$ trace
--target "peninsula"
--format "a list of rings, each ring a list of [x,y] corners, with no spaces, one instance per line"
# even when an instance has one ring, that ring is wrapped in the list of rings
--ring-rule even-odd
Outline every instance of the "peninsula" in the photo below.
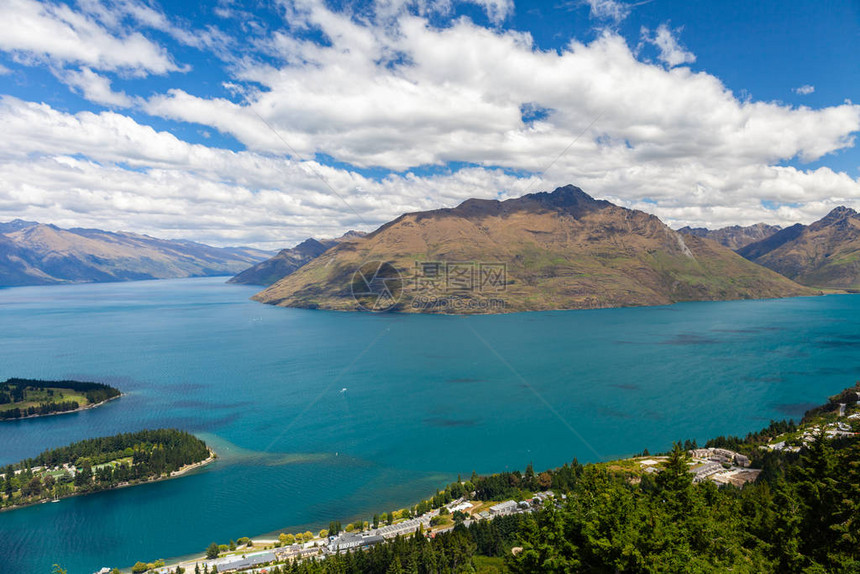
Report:
[[[10,509],[67,497],[140,484],[175,477],[213,461],[216,455],[203,441],[184,431],[172,429],[157,429],[84,440],[63,447],[47,450],[38,456],[0,469],[0,509]]]
[[[365,236],[342,241],[253,297],[257,301],[281,306],[348,311],[360,310],[435,313],[489,313],[597,308],[670,304],[674,302],[772,298],[819,294],[818,290],[803,286],[771,270],[746,259],[714,240],[675,232],[654,215],[595,199],[571,184],[549,192],[534,193],[503,201],[470,199],[453,208],[405,214]]]
[[[106,384],[68,380],[51,381],[11,378],[0,384],[0,421],[69,413],[95,407],[121,396],[121,391]]]

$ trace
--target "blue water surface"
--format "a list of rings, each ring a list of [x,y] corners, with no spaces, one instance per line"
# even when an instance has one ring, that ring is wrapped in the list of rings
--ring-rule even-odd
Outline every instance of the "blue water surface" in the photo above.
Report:
[[[540,469],[573,460],[592,461],[669,448],[673,440],[757,431],[771,420],[795,417],[860,378],[860,297],[850,295],[758,301],[691,303],[660,307],[462,317],[325,312],[268,307],[248,300],[255,288],[223,284],[223,277],[92,285],[0,289],[0,377],[69,378],[109,382],[127,395],[102,407],[74,414],[0,424],[0,466],[76,440],[147,428],[172,427],[193,431],[215,447],[221,459],[197,473],[177,479],[0,513],[0,574],[47,573],[56,562],[75,574],[200,552],[211,542],[263,534],[287,527],[292,531],[317,530],[335,519],[345,522],[416,502],[461,474],[488,473],[533,465]]]

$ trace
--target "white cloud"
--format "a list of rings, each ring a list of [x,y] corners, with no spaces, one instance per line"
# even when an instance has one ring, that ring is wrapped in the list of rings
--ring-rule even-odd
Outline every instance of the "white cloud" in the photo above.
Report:
[[[11,74],[11,70],[5,66],[1,64],[0,65],[0,75],[6,75]]]
[[[591,17],[599,19],[608,19],[618,23],[625,19],[629,14],[632,8],[630,4],[616,0],[585,0],[589,6]]]
[[[799,87],[793,89],[792,91],[799,95],[808,95],[814,93],[815,87],[809,84],[806,84]]]
[[[672,30],[665,24],[660,24],[652,37],[648,28],[643,28],[642,33],[642,37],[644,41],[654,44],[659,49],[658,59],[670,67],[674,67],[684,64],[692,63],[696,61],[695,55],[681,46],[675,35],[680,33],[681,29]]]
[[[313,162],[301,162],[250,152],[238,152],[189,144],[166,132],[158,132],[116,112],[66,114],[47,106],[7,97],[0,99],[0,131],[6,135],[0,142],[0,220],[22,217],[65,225],[131,230],[164,237],[197,239],[223,245],[243,243],[276,249],[311,236],[336,236],[353,227],[368,230],[405,212],[456,204],[470,197],[527,183],[498,170],[470,169],[436,177],[392,176],[379,181]],[[351,209],[328,186],[346,198]]]
[[[0,220],[18,217],[75,225],[143,231],[158,236],[195,238],[221,244],[251,243],[274,248],[314,235],[333,236],[355,226],[367,230],[404,212],[453,205],[469,197],[510,197],[574,182],[593,195],[656,213],[670,223],[716,226],[764,220],[784,224],[813,221],[839,202],[858,206],[860,181],[827,168],[808,170],[783,166],[789,159],[813,160],[853,145],[860,123],[860,107],[851,103],[817,109],[737,98],[714,76],[679,65],[692,59],[666,25],[646,35],[657,47],[666,66],[641,61],[620,35],[607,32],[588,44],[572,42],[560,50],[540,51],[527,33],[483,28],[465,18],[435,29],[412,3],[390,0],[396,19],[365,19],[331,11],[319,1],[288,2],[291,26],[316,29],[330,41],[323,45],[282,32],[248,39],[266,56],[266,65],[249,57],[234,64],[225,87],[247,99],[242,103],[175,88],[140,101],[143,112],[234,135],[248,150],[237,152],[191,144],[116,112],[66,114],[47,105],[5,98],[0,105]],[[131,96],[113,91],[102,67],[83,63],[79,72],[65,72],[67,81],[90,99],[120,108]],[[307,160],[321,153],[357,167],[382,167],[400,172],[378,179]],[[116,30],[117,22],[91,8],[87,18],[102,30]],[[523,122],[522,109],[547,110],[546,116]],[[449,174],[443,166],[459,161],[473,166]],[[543,176],[517,177],[518,170],[538,173],[558,158]],[[348,201],[350,208],[320,180],[320,176]],[[434,176],[421,175],[427,165],[438,166]],[[765,210],[762,199],[783,206]],[[150,26],[164,26],[154,16]]]
[[[132,105],[134,100],[124,92],[116,92],[112,90],[110,80],[85,67],[78,71],[67,70],[57,74],[60,80],[67,84],[70,88],[82,94],[87,100],[104,105],[118,107],[128,107]]]
[[[25,62],[44,60],[60,64],[69,63],[82,64],[97,70],[124,70],[140,75],[148,73],[161,74],[179,69],[164,49],[137,32],[114,34],[88,15],[76,11],[61,3],[40,3],[33,0],[4,0],[0,5],[0,50],[12,52]]]
[[[487,14],[489,19],[493,22],[499,23],[505,20],[514,10],[514,4],[513,0],[471,0],[471,2],[484,8],[484,9]]]
[[[411,12],[423,16],[434,14],[450,14],[455,3],[476,5],[482,8],[491,22],[499,24],[514,12],[514,0],[373,0],[373,13],[378,21],[392,20]],[[314,0],[281,0],[284,5],[306,5],[318,3]]]
[[[401,17],[396,35],[316,6],[307,16],[331,38],[330,47],[278,34],[267,47],[284,60],[280,67],[247,63],[237,70],[237,80],[262,84],[263,91],[248,93],[248,105],[176,90],[150,98],[144,108],[151,114],[208,125],[233,135],[254,151],[308,155],[323,153],[358,167],[381,167],[401,171],[427,164],[440,165],[455,161],[538,171],[602,112],[594,131],[577,142],[566,156],[572,164],[598,157],[603,169],[616,169],[627,164],[704,162],[718,170],[751,163],[772,164],[799,156],[808,161],[853,144],[853,135],[860,127],[860,106],[844,105],[815,110],[770,103],[738,100],[717,78],[682,67],[667,69],[639,61],[622,38],[608,33],[589,44],[572,43],[562,52],[536,50],[528,34],[487,30],[464,19],[445,29],[430,28],[424,18]],[[552,111],[546,118],[533,122],[522,122],[521,109],[528,104]],[[688,56],[665,56],[672,64]],[[385,59],[386,54],[401,55],[393,63]]]
[[[0,220],[22,217],[65,225],[131,230],[164,237],[197,239],[221,245],[252,244],[271,249],[293,244],[308,236],[335,236],[350,228],[370,229],[405,212],[455,205],[469,197],[512,197],[573,182],[594,195],[657,214],[676,227],[686,224],[717,226],[766,220],[775,223],[811,222],[839,203],[858,205],[860,182],[826,168],[809,171],[750,162],[729,169],[710,165],[705,157],[697,161],[633,162],[631,149],[615,147],[588,145],[573,158],[565,157],[543,177],[520,178],[493,168],[476,167],[426,177],[410,172],[374,180],[346,170],[249,151],[237,152],[188,143],[114,112],[66,114],[48,106],[5,97],[0,102],[0,180]],[[782,203],[802,203],[800,208],[763,209],[761,199]]]
[[[178,25],[169,19],[165,13],[140,0],[78,0],[78,4],[84,14],[97,20],[110,31],[122,31],[127,27],[125,22],[130,21],[138,26],[164,32],[183,45],[214,52],[222,56],[227,56],[228,52],[235,44],[233,39],[216,28],[211,26],[204,29],[192,29],[186,26]]]

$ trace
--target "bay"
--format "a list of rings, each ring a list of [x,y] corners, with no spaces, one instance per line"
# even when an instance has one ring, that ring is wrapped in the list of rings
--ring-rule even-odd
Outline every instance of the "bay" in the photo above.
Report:
[[[346,521],[416,502],[461,474],[498,472],[532,463],[539,469],[573,460],[593,461],[670,448],[673,440],[750,432],[772,420],[794,417],[860,378],[860,298],[848,295],[756,301],[688,303],[662,307],[533,313],[471,317],[343,313],[276,308],[249,301],[256,288],[223,284],[224,278],[0,289],[0,377],[69,378],[109,382],[127,394],[105,406],[80,413],[0,424],[0,466],[76,440],[146,428],[173,427],[193,431],[213,445],[221,457],[195,474],[172,480],[0,513],[0,574],[43,573],[59,562],[73,574],[200,552],[209,544],[289,528],[292,532],[324,528],[331,519]]]

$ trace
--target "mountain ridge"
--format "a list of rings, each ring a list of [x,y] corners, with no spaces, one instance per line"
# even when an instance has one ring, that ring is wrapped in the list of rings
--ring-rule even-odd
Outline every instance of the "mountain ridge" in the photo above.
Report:
[[[796,224],[781,231],[764,240],[750,244],[739,250],[739,254],[754,262],[778,272],[799,283],[816,288],[860,290],[860,213],[850,208],[839,205],[819,220],[808,225]]]
[[[475,265],[498,263],[506,266],[506,284],[502,295],[506,311],[568,309],[667,304],[677,301],[777,297],[815,293],[751,262],[709,239],[677,233],[651,214],[614,205],[608,201],[595,199],[575,186],[564,186],[552,192],[542,192],[505,200],[466,200],[456,207],[404,214],[367,235],[364,239],[334,246],[316,259],[254,296],[254,300],[275,305],[342,310],[361,308],[352,297],[354,274],[366,261],[381,260],[407,275],[423,262],[471,262]],[[406,287],[418,281],[404,280],[404,290],[395,310],[407,312],[445,312],[434,303],[431,307],[415,308],[416,294]],[[444,295],[467,303],[482,299],[475,292]]]
[[[341,242],[363,237],[367,234],[352,230],[337,239],[324,239],[308,238],[291,248],[283,249],[274,256],[244,270],[230,279],[228,283],[265,286],[271,285],[300,268],[326,251]]]
[[[166,240],[129,232],[113,232],[88,228],[64,229],[52,224],[16,220],[0,224],[0,286],[44,285],[208,276],[230,275],[266,257],[268,253],[247,247],[219,248],[184,240]]]
[[[747,226],[733,225],[713,230],[701,227],[697,228],[686,226],[676,230],[681,233],[703,237],[714,240],[724,246],[736,251],[752,243],[763,240],[782,230],[782,226],[757,223]]]

